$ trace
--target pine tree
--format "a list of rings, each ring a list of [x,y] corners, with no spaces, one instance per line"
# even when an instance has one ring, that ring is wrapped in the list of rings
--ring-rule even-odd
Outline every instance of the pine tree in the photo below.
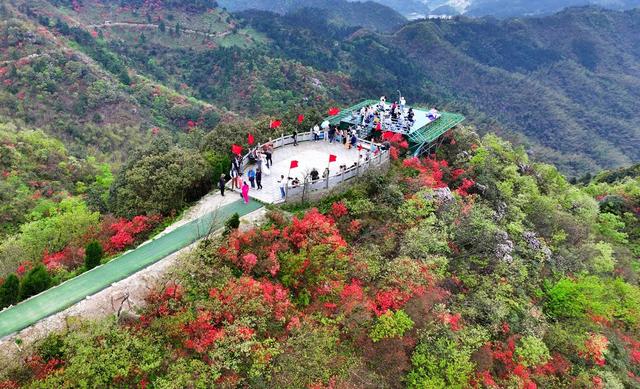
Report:
[[[100,243],[96,241],[92,241],[86,246],[85,251],[85,266],[87,270],[90,270],[101,264],[100,263],[104,253],[103,249]]]
[[[10,274],[6,279],[0,287],[0,309],[4,308],[8,306],[16,304],[18,302],[19,294],[20,282],[18,278],[15,274]]]
[[[23,300],[35,295],[49,288],[51,284],[51,277],[43,265],[39,264],[27,273],[23,279],[20,286],[19,299]]]

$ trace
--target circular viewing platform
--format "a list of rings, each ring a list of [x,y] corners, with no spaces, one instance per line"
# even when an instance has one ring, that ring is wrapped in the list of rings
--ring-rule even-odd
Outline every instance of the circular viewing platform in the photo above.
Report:
[[[263,189],[259,190],[255,187],[250,188],[249,196],[264,203],[278,203],[314,199],[336,187],[353,180],[371,169],[385,166],[390,161],[389,150],[382,145],[373,143],[359,138],[356,145],[349,148],[342,143],[335,141],[331,143],[321,131],[319,140],[315,140],[312,132],[298,133],[297,139],[298,145],[294,145],[293,136],[289,135],[272,140],[273,150],[272,159],[274,164],[267,170],[263,168],[262,179]],[[249,183],[248,176],[248,171],[257,167],[250,157],[257,146],[244,156],[242,161],[243,171],[243,180]],[[281,192],[281,176],[285,176],[285,197]],[[318,173],[318,178],[314,180],[311,173],[315,169]],[[290,169],[292,161],[297,161],[298,166]],[[335,161],[329,162],[331,155],[335,156]],[[324,173],[328,167],[329,174]]]

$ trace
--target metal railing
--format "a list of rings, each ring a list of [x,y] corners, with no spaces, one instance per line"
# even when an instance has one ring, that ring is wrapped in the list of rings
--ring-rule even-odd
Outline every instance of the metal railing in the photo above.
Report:
[[[292,197],[305,196],[311,193],[332,188],[363,175],[367,170],[384,165],[390,160],[389,149],[383,149],[383,145],[362,139],[358,139],[358,144],[362,146],[363,151],[362,158],[358,160],[356,164],[328,177],[313,180],[309,177],[303,182],[298,185],[291,185],[288,183],[285,191],[286,195],[284,201]],[[283,135],[280,137],[270,141],[274,150],[290,145],[294,144],[293,135]],[[314,135],[312,131],[306,132],[298,133],[297,138],[298,143],[306,142],[314,140]],[[251,160],[250,156],[259,148],[264,146],[264,143],[251,149],[242,157],[242,165],[246,166]],[[324,140],[324,135],[321,130],[319,139]],[[372,153],[373,145],[375,145],[375,153]]]

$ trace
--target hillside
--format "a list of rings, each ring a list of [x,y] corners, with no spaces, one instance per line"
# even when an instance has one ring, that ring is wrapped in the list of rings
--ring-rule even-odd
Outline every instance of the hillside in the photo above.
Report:
[[[260,10],[269,11],[281,14],[294,13],[300,9],[309,8],[316,10],[316,19],[327,20],[330,24],[338,26],[364,27],[373,31],[392,32],[408,21],[403,16],[387,4],[370,1],[352,2],[345,0],[245,0],[220,0],[219,5],[232,12],[251,10]]]
[[[52,388],[81,386],[88,382],[99,387],[274,387],[283,388],[338,387],[357,388],[634,387],[640,382],[640,289],[638,279],[640,182],[637,178],[577,187],[568,183],[553,166],[530,162],[526,154],[494,135],[479,138],[472,128],[456,129],[432,158],[398,158],[388,173],[366,176],[351,188],[315,203],[270,210],[264,224],[205,240],[179,262],[167,282],[151,290],[144,310],[94,322],[70,321],[68,328],[22,350],[20,357],[0,363],[0,383],[3,387]],[[12,288],[0,286],[0,297]]]

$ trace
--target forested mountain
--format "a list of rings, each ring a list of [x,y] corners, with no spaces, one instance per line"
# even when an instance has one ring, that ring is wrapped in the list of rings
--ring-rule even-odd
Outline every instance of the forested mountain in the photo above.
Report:
[[[91,78],[73,88],[58,87],[74,78],[55,79],[28,86],[75,92],[67,98],[37,100],[38,93],[22,88],[11,65],[4,68],[5,113],[45,129],[54,122],[41,112],[59,112],[56,135],[87,143],[90,135],[117,122],[120,133],[141,115],[144,128],[167,127],[176,132],[205,117],[210,129],[227,110],[239,113],[277,113],[294,104],[321,105],[333,100],[348,104],[357,98],[389,94],[400,88],[412,102],[447,106],[461,110],[484,131],[496,131],[525,146],[537,158],[554,163],[571,176],[632,163],[638,159],[638,105],[640,62],[638,10],[621,12],[590,8],[574,8],[549,17],[500,21],[488,19],[423,20],[409,23],[389,36],[330,21],[329,11],[305,8],[283,15],[259,11],[247,11],[231,16],[216,8],[204,13],[145,3],[136,9],[129,2],[122,6],[86,0],[76,9],[40,0],[17,5],[24,17],[6,21],[17,26],[4,32],[32,34],[40,43],[11,47],[4,54],[8,66],[16,59],[38,63],[40,53],[30,58],[36,49],[53,57],[64,45],[80,59],[95,61],[90,70],[105,75],[95,86]],[[163,85],[178,92],[167,102],[179,105],[169,110],[153,107],[153,86]],[[123,74],[133,72],[138,81],[129,86],[122,82]],[[100,148],[114,141],[94,138]],[[200,101],[179,98],[179,94],[194,97]],[[9,35],[5,41],[25,39]],[[41,113],[28,115],[36,107]],[[95,92],[105,95],[96,100]],[[78,125],[90,131],[78,131]]]
[[[566,172],[572,174],[627,164],[638,159],[639,120],[638,111],[640,58],[638,48],[640,11],[615,12],[594,8],[577,8],[544,18],[502,21],[465,19],[416,21],[408,24],[391,36],[379,36],[369,33],[326,33],[322,25],[302,23],[308,18],[259,14],[248,11],[240,14],[246,23],[271,38],[280,55],[323,70],[350,74],[350,82],[365,96],[383,94],[400,88],[415,101],[425,101],[439,105],[452,105],[467,112],[469,119],[487,129],[507,128],[523,142],[537,158],[554,162]]]
[[[376,31],[388,32],[398,28],[407,21],[402,15],[386,4],[371,1],[351,2],[343,0],[219,0],[219,5],[233,12],[242,11],[251,9],[269,11],[281,14],[292,13],[304,8],[309,8],[322,11],[316,14],[316,18],[328,22],[333,25],[346,26],[361,26]]]

